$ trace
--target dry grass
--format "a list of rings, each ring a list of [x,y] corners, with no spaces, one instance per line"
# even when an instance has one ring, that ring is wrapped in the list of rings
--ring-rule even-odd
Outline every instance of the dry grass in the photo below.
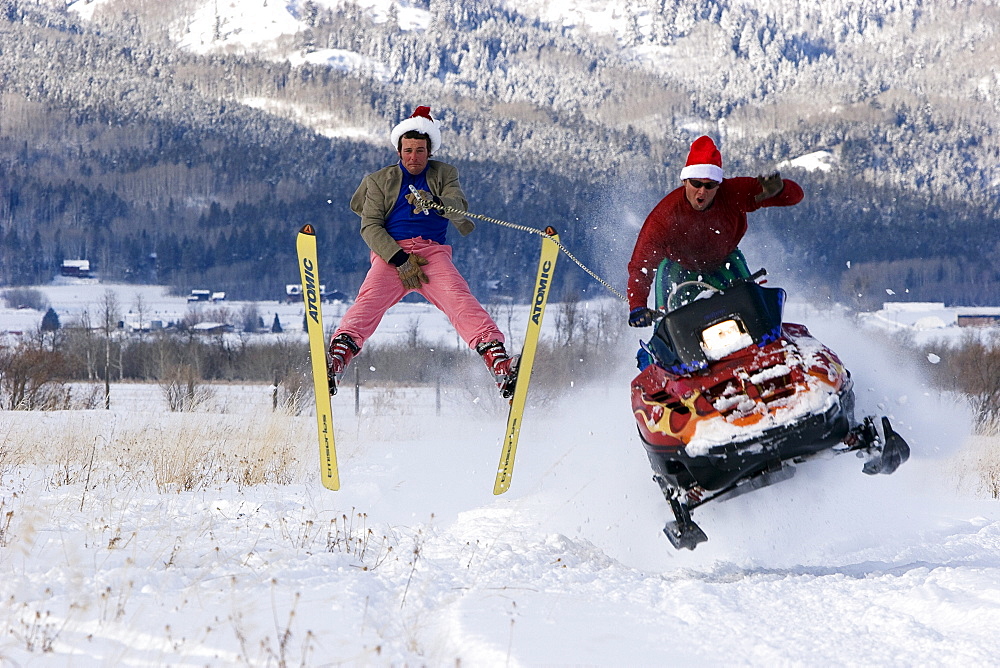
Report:
[[[159,492],[200,490],[231,482],[240,487],[261,484],[288,484],[309,479],[306,449],[315,443],[314,419],[264,411],[248,415],[228,415],[195,413],[78,411],[45,413],[7,412],[0,414],[0,474],[10,483],[16,469],[31,469],[50,486],[83,484],[85,490],[100,486],[110,489],[154,489]]]
[[[968,329],[961,338],[930,342],[918,350],[919,359],[935,361],[927,368],[930,381],[939,389],[954,395],[971,410],[973,435],[952,462],[952,473],[959,489],[972,491],[980,496],[1000,499],[1000,334],[994,329]]]
[[[1000,438],[995,431],[993,435],[974,435],[952,462],[952,473],[955,478],[958,489],[972,491],[982,497],[1000,499]]]
[[[965,400],[973,412],[974,426],[976,434],[988,436],[996,433],[1000,425],[1000,333],[993,329],[978,330],[970,329],[958,340],[934,342],[926,346],[922,352],[924,357],[934,353],[940,361],[931,367],[931,379],[939,388],[956,393]]]
[[[339,512],[333,517],[305,502],[300,506],[286,502],[287,486],[316,484],[316,421],[312,415],[297,416],[260,406],[260,386],[226,387],[231,400],[244,399],[243,414],[169,412],[165,406],[142,409],[58,411],[0,411],[0,562],[7,571],[18,561],[45,555],[56,572],[72,574],[49,588],[45,574],[36,592],[30,585],[9,588],[0,622],[0,665],[15,664],[11,656],[40,659],[80,640],[78,624],[93,623],[108,633],[97,632],[95,643],[108,642],[113,629],[132,627],[150,608],[143,583],[186,581],[200,594],[189,603],[201,607],[200,597],[214,595],[203,586],[224,571],[231,579],[238,604],[218,610],[213,622],[197,631],[201,638],[180,635],[168,624],[159,630],[150,622],[150,633],[180,653],[206,640],[208,645],[233,647],[225,665],[311,665],[316,640],[309,626],[316,618],[297,618],[298,590],[286,604],[287,586],[270,579],[272,627],[261,626],[260,602],[246,600],[245,588],[258,581],[261,555],[334,553],[337,563],[370,572],[381,567],[402,569],[410,551],[399,547],[408,530],[371,527],[365,512]],[[131,387],[131,399],[161,398],[154,385],[142,393]],[[189,604],[186,591],[163,593],[181,607]],[[382,394],[383,411],[392,408],[392,394]],[[121,650],[141,655],[146,649],[136,646]]]

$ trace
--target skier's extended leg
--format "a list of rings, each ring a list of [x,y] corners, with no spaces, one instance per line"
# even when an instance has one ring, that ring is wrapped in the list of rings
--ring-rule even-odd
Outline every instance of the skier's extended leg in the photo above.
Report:
[[[345,313],[331,339],[329,348],[328,373],[331,394],[336,394],[338,384],[351,359],[358,354],[368,338],[374,333],[386,311],[398,302],[408,291],[402,284],[396,269],[372,253],[371,257],[372,265],[368,272],[355,301]]]

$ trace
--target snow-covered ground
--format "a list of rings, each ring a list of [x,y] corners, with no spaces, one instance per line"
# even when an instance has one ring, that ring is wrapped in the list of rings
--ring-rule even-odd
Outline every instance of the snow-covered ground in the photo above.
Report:
[[[969,438],[966,412],[926,386],[904,357],[839,313],[793,303],[790,314],[841,355],[856,377],[860,411],[889,414],[913,448],[913,458],[893,476],[864,477],[860,460],[844,457],[804,465],[791,481],[695,512],[710,540],[692,552],[675,552],[660,531],[669,514],[635,434],[627,392],[632,368],[609,368],[598,382],[568,388],[557,405],[528,404],[511,491],[494,498],[492,491],[505,415],[470,396],[451,397],[437,416],[431,388],[370,390],[356,416],[351,394],[334,399],[342,491],[326,492],[318,482],[314,418],[271,413],[264,388],[226,388],[227,397],[246,391],[246,401],[226,400],[226,412],[165,414],[148,390],[118,388],[112,412],[0,413],[0,605],[0,663],[15,665],[220,665],[443,664],[734,665],[991,665],[1000,651],[1000,509],[997,502],[959,489],[956,456]],[[108,286],[41,287],[61,315],[94,303]],[[187,309],[183,301],[142,287],[147,304],[165,314]],[[403,328],[419,305],[404,305],[387,320],[385,335]],[[432,310],[422,312],[427,332],[448,331]],[[13,329],[22,312],[0,309],[0,329]],[[287,307],[291,330],[301,323],[301,306]],[[124,305],[138,288],[121,286]]]
[[[861,315],[861,321],[866,328],[891,333],[904,333],[916,343],[924,343],[958,338],[969,332],[993,332],[996,327],[964,327],[960,325],[960,319],[993,319],[1000,318],[1000,306],[988,307],[945,307],[942,303],[932,302],[885,302],[880,310]],[[1000,319],[995,324],[1000,327]]]

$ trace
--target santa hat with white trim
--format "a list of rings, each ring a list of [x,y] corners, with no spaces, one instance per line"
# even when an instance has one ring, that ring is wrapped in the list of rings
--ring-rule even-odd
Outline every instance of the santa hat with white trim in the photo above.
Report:
[[[430,106],[418,106],[411,116],[398,124],[391,130],[390,139],[393,146],[398,150],[400,137],[407,132],[416,131],[428,135],[430,142],[430,152],[435,153],[441,144],[441,135],[439,123],[433,120],[430,114]]]
[[[685,166],[681,171],[681,181],[691,178],[700,179],[708,179],[718,182],[722,182],[723,178],[722,160],[720,152],[711,138],[707,136],[701,136],[692,143]]]

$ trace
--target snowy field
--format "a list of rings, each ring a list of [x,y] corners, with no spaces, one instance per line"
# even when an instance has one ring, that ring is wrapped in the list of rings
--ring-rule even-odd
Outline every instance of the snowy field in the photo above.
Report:
[[[329,493],[318,484],[314,418],[271,412],[267,387],[220,387],[214,411],[167,414],[149,386],[115,386],[113,410],[0,414],[0,666],[423,665],[995,665],[1000,647],[1000,505],[961,486],[970,428],[966,412],[925,385],[916,369],[885,345],[885,331],[917,327],[900,316],[868,328],[841,314],[793,303],[789,314],[838,352],[855,375],[860,411],[887,413],[913,448],[912,459],[893,476],[864,477],[859,460],[847,456],[805,465],[787,482],[694,513],[710,539],[694,551],[675,552],[660,531],[670,513],[654,482],[636,433],[627,393],[632,367],[604,369],[598,382],[567,389],[557,406],[528,405],[512,487],[503,497],[491,495],[505,419],[502,408],[467,397],[451,397],[436,414],[432,388],[367,389],[357,416],[350,393],[334,399],[342,491]],[[44,286],[42,290],[62,317],[98,301],[106,286]],[[453,336],[431,309],[406,304],[389,316],[383,336],[395,336],[418,314],[427,332]],[[41,313],[0,310],[0,330],[28,329]],[[146,302],[165,314],[185,311],[184,301],[147,289]],[[289,332],[301,327],[301,306],[274,304]],[[120,304],[129,305],[136,287],[121,288]],[[270,323],[272,305],[260,307]]]

